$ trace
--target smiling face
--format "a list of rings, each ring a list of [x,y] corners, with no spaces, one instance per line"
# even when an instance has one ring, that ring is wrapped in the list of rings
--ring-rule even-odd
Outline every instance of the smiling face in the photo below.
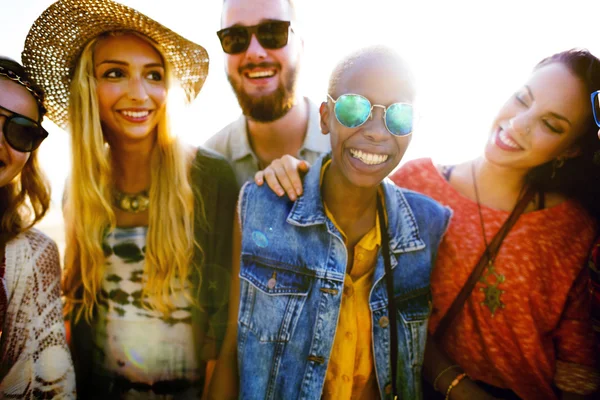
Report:
[[[96,89],[99,105],[99,112],[105,137],[111,145],[118,143],[131,143],[155,139],[158,121],[163,117],[167,93],[164,62],[158,51],[147,41],[133,34],[125,34],[116,36],[109,36],[98,41],[94,50],[94,70],[97,83]]]
[[[321,104],[321,124],[322,132],[331,134],[332,160],[330,171],[347,184],[356,187],[376,187],[400,162],[411,140],[411,135],[403,136],[394,136],[387,129],[383,120],[384,110],[375,106],[372,111],[372,117],[359,127],[349,128],[343,125],[336,119],[333,100]],[[379,58],[369,55],[355,61],[350,68],[343,73],[335,87],[335,93],[330,93],[336,100],[341,94],[352,93],[362,95],[373,104],[388,106],[394,103],[413,103],[415,91],[412,81],[405,68],[396,58]]]
[[[255,35],[252,35],[248,50],[238,54],[225,54],[225,70],[244,115],[256,121],[267,122],[276,120],[284,116],[294,104],[297,74],[302,50],[302,43],[295,33],[290,29],[287,45],[279,49],[265,49],[258,41]],[[227,28],[233,26],[252,26],[269,20],[292,21],[293,13],[288,0],[228,0],[224,4],[222,23],[222,28]]]
[[[579,149],[573,144],[583,133],[591,113],[589,105],[589,96],[582,82],[578,79],[561,63],[554,63],[542,67],[533,72],[526,84],[521,88],[504,104],[494,122],[490,138],[485,149],[486,160],[498,164],[528,170],[558,158],[570,158],[578,155]]]
[[[30,153],[26,153],[20,152],[12,148],[6,141],[3,130],[6,118],[12,115],[12,112],[25,116],[37,122],[39,118],[38,106],[33,96],[21,85],[10,80],[0,77],[0,106],[11,111],[10,113],[0,109],[0,187],[7,185],[20,173],[30,157]]]

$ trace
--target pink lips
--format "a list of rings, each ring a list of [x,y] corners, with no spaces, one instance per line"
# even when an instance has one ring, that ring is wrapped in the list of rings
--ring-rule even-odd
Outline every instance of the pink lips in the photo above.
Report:
[[[494,135],[493,140],[495,145],[501,149],[505,151],[515,152],[523,150],[520,146],[518,148],[510,145],[504,141],[501,135],[505,135],[510,141],[515,143],[518,147],[518,145],[509,133],[501,128],[500,127]]]

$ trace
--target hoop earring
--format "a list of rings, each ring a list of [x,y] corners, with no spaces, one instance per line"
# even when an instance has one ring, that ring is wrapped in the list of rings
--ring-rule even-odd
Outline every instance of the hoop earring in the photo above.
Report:
[[[564,166],[565,162],[565,158],[559,157],[552,162],[552,170],[551,179],[554,179],[556,174],[556,170],[561,168]]]

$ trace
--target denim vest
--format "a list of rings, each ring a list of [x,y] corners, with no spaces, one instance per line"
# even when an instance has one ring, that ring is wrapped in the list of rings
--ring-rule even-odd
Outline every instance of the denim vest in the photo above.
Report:
[[[309,171],[304,182],[304,195],[294,202],[278,197],[267,187],[259,187],[252,183],[244,185],[239,203],[242,232],[242,251],[240,271],[240,300],[238,322],[238,356],[241,399],[320,399],[338,322],[348,255],[342,236],[325,214],[320,191],[320,174],[323,157]],[[398,391],[401,399],[421,399],[421,373],[431,304],[430,275],[439,243],[447,227],[451,212],[428,197],[397,187],[386,178],[383,185],[387,215],[397,317],[398,345]],[[369,300],[372,318],[372,338],[376,376],[381,397],[390,391],[389,325],[383,257],[379,249]]]

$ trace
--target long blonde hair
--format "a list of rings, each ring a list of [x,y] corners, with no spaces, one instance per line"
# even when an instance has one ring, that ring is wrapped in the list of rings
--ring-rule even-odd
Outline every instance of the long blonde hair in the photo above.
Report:
[[[76,304],[81,303],[76,318],[84,314],[87,321],[91,320],[99,295],[105,271],[105,255],[102,246],[106,233],[116,227],[116,218],[112,206],[112,179],[111,154],[103,135],[99,113],[93,57],[95,45],[103,36],[99,36],[86,45],[75,68],[70,90],[70,113],[72,157],[72,172],[67,187],[65,206],[66,244],[65,273],[63,288],[66,298],[66,312],[73,312]],[[164,116],[158,123],[156,143],[151,156],[151,176],[149,216],[149,227],[146,242],[143,298],[150,308],[166,313],[174,308],[172,294],[176,287],[183,287],[194,267],[192,256],[194,248],[194,198],[190,181],[190,154],[172,134],[169,123],[169,104],[168,100]],[[173,83],[170,68],[163,55],[167,79],[167,88]],[[162,56],[160,50],[147,38],[134,32],[126,32],[135,34],[152,44]]]

